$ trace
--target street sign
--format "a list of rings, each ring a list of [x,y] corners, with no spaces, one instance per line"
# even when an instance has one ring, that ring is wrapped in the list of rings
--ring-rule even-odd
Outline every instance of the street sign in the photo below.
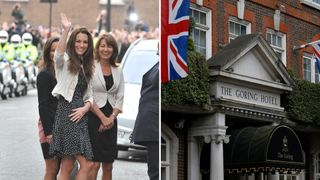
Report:
[[[53,3],[57,3],[57,0],[40,0],[40,2],[47,3],[51,3],[49,2]]]

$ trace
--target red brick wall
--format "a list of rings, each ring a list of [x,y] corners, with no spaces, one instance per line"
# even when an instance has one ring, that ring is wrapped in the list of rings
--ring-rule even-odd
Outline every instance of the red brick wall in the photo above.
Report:
[[[282,0],[270,0],[266,1],[256,0],[245,0],[245,9],[244,20],[245,20],[251,23],[251,33],[261,33],[265,38],[266,34],[266,28],[273,29],[273,16],[275,9],[280,9],[281,15],[280,32],[286,34],[286,50],[287,68],[292,70],[302,78],[303,74],[303,65],[302,58],[303,52],[313,53],[311,48],[306,48],[296,51],[292,50],[293,46],[300,45],[319,39],[320,27],[320,10],[315,9],[304,4],[301,4],[299,0],[286,1]],[[225,44],[228,43],[228,20],[231,15],[237,17],[236,0],[218,0],[208,1],[204,0],[204,6],[212,10],[212,52],[213,56],[219,51],[219,43]],[[191,2],[196,2],[196,0],[191,0]]]

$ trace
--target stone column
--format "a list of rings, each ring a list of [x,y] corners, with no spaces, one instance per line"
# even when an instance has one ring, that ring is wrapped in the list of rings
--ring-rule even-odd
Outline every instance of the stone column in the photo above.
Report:
[[[224,180],[224,168],[223,149],[223,142],[226,138],[225,134],[226,130],[225,123],[225,114],[219,113],[217,113],[213,115],[213,123],[217,128],[214,135],[211,135],[211,151],[210,156],[211,154],[210,167],[210,180]]]
[[[224,169],[223,152],[223,143],[218,143],[218,141],[213,139],[211,142],[211,151],[210,172],[210,180],[224,180]]]
[[[200,158],[199,147],[197,139],[194,137],[189,137],[188,140],[188,179],[195,180],[200,180]]]
[[[268,180],[280,180],[279,173],[280,172],[275,172],[274,174],[270,173],[268,173]]]

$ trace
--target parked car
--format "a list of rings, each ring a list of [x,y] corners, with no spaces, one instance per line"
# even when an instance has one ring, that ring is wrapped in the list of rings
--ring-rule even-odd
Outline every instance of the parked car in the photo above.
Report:
[[[159,58],[157,55],[157,50],[158,40],[156,39],[149,40],[143,39],[139,39],[131,44],[124,56],[121,62],[120,67],[123,69],[125,85],[124,101],[123,108],[123,113],[118,115],[118,137],[117,142],[119,150],[134,150],[145,149],[145,146],[136,145],[131,142],[131,136],[134,126],[138,110],[142,80],[143,75],[155,64],[158,62]]]

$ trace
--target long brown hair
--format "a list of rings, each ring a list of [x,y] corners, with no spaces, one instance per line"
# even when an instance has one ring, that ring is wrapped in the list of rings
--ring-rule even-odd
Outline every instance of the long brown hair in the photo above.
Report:
[[[43,48],[43,55],[42,59],[39,63],[39,67],[40,71],[45,70],[45,69],[50,72],[49,73],[55,77],[55,72],[54,63],[51,59],[51,56],[50,56],[52,44],[59,41],[59,39],[58,37],[55,37],[48,39],[45,44]]]
[[[66,52],[68,55],[70,59],[69,65],[68,67],[69,71],[73,74],[79,73],[81,70],[81,61],[82,63],[85,75],[87,80],[91,80],[93,73],[94,60],[93,62],[93,40],[91,35],[87,28],[82,27],[74,30],[71,34],[69,39],[67,43]],[[88,37],[88,48],[81,58],[75,51],[75,45],[76,37],[79,33],[86,34]]]
[[[98,61],[100,61],[99,48],[100,45],[102,40],[105,40],[107,44],[107,45],[111,45],[113,49],[113,51],[112,55],[109,60],[110,65],[114,66],[112,67],[117,67],[116,62],[116,61],[118,57],[118,46],[116,41],[114,37],[110,34],[101,34],[96,44],[96,46],[94,50],[95,59]]]

